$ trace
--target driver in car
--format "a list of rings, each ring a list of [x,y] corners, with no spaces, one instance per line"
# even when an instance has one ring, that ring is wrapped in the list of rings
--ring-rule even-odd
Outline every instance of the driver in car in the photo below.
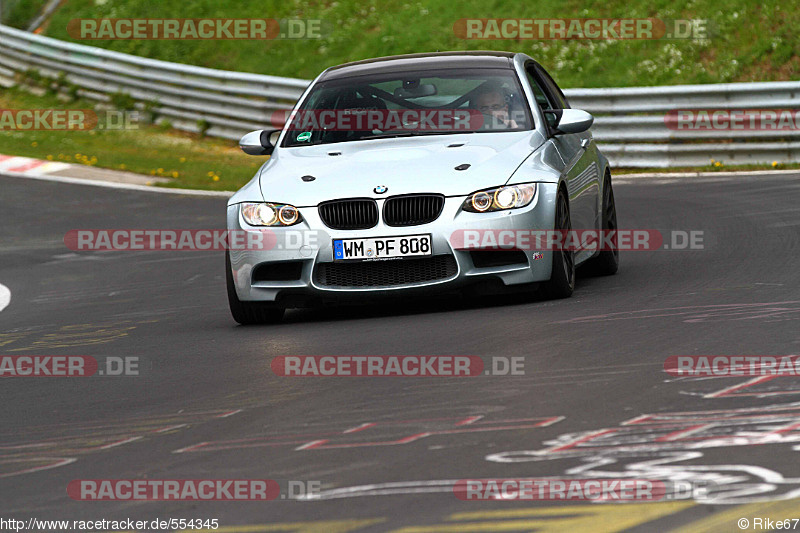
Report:
[[[518,128],[518,124],[509,116],[509,107],[507,103],[502,89],[493,87],[485,87],[476,94],[474,98],[475,106],[484,115],[484,120],[483,129],[513,129]]]

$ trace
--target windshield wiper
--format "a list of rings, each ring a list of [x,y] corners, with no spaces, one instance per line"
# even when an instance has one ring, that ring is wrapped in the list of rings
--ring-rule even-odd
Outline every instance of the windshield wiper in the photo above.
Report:
[[[410,132],[389,133],[372,135],[363,137],[357,140],[365,140],[389,138],[400,137],[426,136],[433,135],[471,134],[476,132],[474,131],[408,131]]]
[[[379,139],[383,138],[406,137],[410,137],[415,136],[419,133],[415,132],[400,132],[402,133],[382,134],[376,134],[362,137],[357,140]]]

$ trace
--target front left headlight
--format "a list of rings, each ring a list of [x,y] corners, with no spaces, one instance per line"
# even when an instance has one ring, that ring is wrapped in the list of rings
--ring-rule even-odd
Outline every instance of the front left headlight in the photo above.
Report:
[[[291,226],[302,221],[302,217],[296,207],[286,204],[264,203],[242,203],[240,206],[242,217],[250,226]]]
[[[461,208],[465,211],[476,213],[491,212],[512,209],[523,207],[529,205],[535,196],[536,184],[534,183],[499,187],[475,192],[469,195]]]

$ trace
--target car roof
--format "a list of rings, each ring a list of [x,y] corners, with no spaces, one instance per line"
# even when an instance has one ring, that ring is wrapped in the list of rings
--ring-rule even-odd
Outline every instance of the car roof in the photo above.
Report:
[[[473,69],[480,68],[513,68],[513,59],[515,53],[490,51],[453,51],[449,52],[424,53],[400,55],[369,59],[347,63],[329,68],[320,76],[319,81],[325,81],[363,75],[402,72],[410,70],[437,70],[445,68]]]

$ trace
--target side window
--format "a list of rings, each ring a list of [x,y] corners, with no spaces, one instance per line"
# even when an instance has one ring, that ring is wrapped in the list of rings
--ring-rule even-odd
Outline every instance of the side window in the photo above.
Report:
[[[540,83],[538,73],[535,69],[535,65],[531,64],[526,67],[526,75],[534,93],[537,103],[542,111],[545,111],[559,108],[555,100],[551,96],[547,94],[547,89]],[[549,113],[544,113],[545,120],[550,128],[555,127],[557,119],[556,115]]]
[[[544,85],[546,90],[553,98],[558,108],[562,109],[566,109],[570,108],[565,96],[561,90],[548,73],[542,67],[537,67],[536,70]]]
[[[542,110],[552,109],[552,107],[541,87],[534,77],[531,73],[531,69],[527,67],[526,72],[527,79],[532,88],[537,102]]]

